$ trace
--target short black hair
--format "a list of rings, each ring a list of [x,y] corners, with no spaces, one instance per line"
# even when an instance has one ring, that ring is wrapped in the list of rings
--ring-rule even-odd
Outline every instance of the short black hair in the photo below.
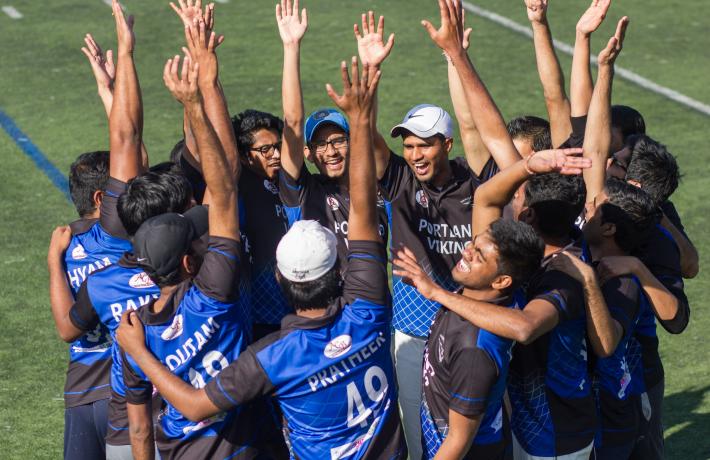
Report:
[[[94,212],[96,208],[93,197],[95,192],[104,190],[109,178],[109,151],[94,151],[81,154],[77,158],[70,166],[69,177],[69,189],[72,201],[80,217],[85,217]]]
[[[569,235],[573,228],[576,220],[584,208],[586,193],[582,178],[577,175],[564,175],[557,173],[549,173],[532,176],[525,185],[525,196],[524,205],[535,211],[537,227],[542,236],[555,237],[563,237]]]
[[[642,135],[646,133],[646,129],[645,122],[641,114],[636,110],[628,106],[620,105],[613,105],[611,108],[611,119],[612,127],[620,129],[623,139],[626,140],[629,136],[636,135]]]
[[[317,279],[312,281],[302,282],[294,282],[287,279],[276,269],[276,277],[288,304],[296,310],[306,310],[326,307],[342,295],[342,291],[343,283],[339,263],[336,262],[335,266],[325,274]]]
[[[601,223],[612,223],[617,227],[614,237],[618,246],[627,253],[631,253],[646,242],[654,225],[659,221],[660,213],[649,194],[639,188],[614,177],[607,179],[605,186],[605,190],[608,200],[601,205]]]
[[[152,217],[168,212],[183,213],[188,209],[192,198],[192,190],[189,182],[179,167],[171,162],[165,162],[152,167],[149,171],[134,178],[128,182],[126,191],[118,198],[117,209],[119,217],[128,235],[134,235],[142,223]]]
[[[626,179],[638,182],[643,190],[649,194],[657,206],[662,205],[678,187],[681,177],[676,158],[669,152],[665,146],[645,135],[629,137],[627,144],[631,150],[631,154],[626,173]]]
[[[270,113],[260,111],[252,109],[248,109],[232,118],[232,123],[236,139],[237,147],[240,154],[245,155],[249,149],[253,146],[255,141],[254,132],[260,129],[266,129],[276,131],[281,138],[283,131],[283,121],[278,117]]]
[[[513,283],[513,289],[526,282],[540,267],[544,253],[544,243],[531,226],[525,223],[506,219],[498,219],[489,226],[489,233],[498,250],[498,274],[511,276]]]
[[[548,121],[539,117],[533,116],[520,116],[510,120],[507,125],[507,129],[509,134],[512,139],[521,138],[530,142],[533,150],[536,152],[551,149],[552,145],[550,129],[550,125]]]

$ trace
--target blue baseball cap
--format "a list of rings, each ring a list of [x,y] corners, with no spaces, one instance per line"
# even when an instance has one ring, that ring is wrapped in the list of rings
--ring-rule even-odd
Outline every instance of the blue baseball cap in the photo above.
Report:
[[[338,111],[334,109],[319,109],[311,114],[306,121],[305,126],[305,137],[306,143],[310,143],[317,128],[318,128],[324,124],[332,124],[342,129],[349,136],[349,125],[345,117]]]

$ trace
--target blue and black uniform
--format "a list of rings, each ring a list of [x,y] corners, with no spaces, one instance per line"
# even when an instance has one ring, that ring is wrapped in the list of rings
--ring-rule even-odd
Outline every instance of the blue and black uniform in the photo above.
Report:
[[[449,411],[452,410],[468,418],[480,417],[480,422],[472,444],[464,459],[498,460],[504,458],[506,447],[504,432],[503,396],[505,392],[510,358],[514,342],[479,328],[443,306],[436,315],[425,350],[422,381],[423,397],[421,412],[424,459],[433,459],[449,433]],[[505,308],[522,308],[525,299],[521,295],[496,299],[490,302]]]
[[[510,378],[508,390],[512,408],[511,427],[515,440],[528,455],[552,457],[574,453],[591,448],[597,424],[596,410],[591,388],[592,384],[588,367],[586,332],[586,315],[582,285],[569,275],[548,266],[554,255],[548,255],[543,261],[541,269],[532,277],[527,287],[527,304],[537,299],[544,300],[556,307],[559,321],[554,328],[527,345],[516,344],[510,366]],[[576,256],[582,255],[580,249],[571,245],[564,249]]]
[[[238,278],[241,264],[239,260],[240,249],[237,241],[228,238],[210,237],[207,251],[197,276],[181,282],[160,311],[154,311],[155,301],[150,302],[137,311],[144,325],[147,348],[176,375],[197,388],[202,388],[240,354],[246,348],[250,325],[238,299]],[[248,459],[257,457],[254,435],[258,427],[256,420],[244,418],[253,414],[247,410],[232,410],[199,422],[191,422],[168,402],[159,420],[156,440],[162,459],[195,459],[202,458],[225,459]],[[123,353],[123,377],[126,388],[126,401],[131,404],[150,404],[154,387],[131,357]]]
[[[350,240],[348,255],[349,262],[344,275],[343,295],[328,306],[324,316],[313,319],[290,314],[282,320],[282,331],[273,333],[248,347],[237,360],[208,383],[205,388],[208,397],[220,409],[227,411],[265,395],[272,395],[279,405],[284,416],[289,446],[294,459],[336,458],[359,459],[403,459],[407,457],[397,407],[397,394],[390,352],[391,303],[388,288],[385,247],[383,243]]]

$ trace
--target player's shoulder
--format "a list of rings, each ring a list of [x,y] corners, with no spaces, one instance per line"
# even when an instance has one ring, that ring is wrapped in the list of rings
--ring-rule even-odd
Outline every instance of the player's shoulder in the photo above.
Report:
[[[84,234],[90,231],[98,222],[98,218],[91,218],[89,219],[85,218],[81,218],[70,223],[69,226],[71,231],[72,237],[76,237]]]

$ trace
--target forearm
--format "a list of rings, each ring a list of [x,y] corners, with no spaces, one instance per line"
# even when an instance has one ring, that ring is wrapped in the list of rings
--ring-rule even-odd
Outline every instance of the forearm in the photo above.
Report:
[[[349,238],[355,240],[364,240],[377,241],[381,239],[377,231],[376,202],[376,189],[375,166],[370,125],[369,114],[360,114],[349,119],[351,136],[349,175],[350,206],[349,213]]]
[[[220,85],[218,80],[206,82],[200,82],[200,90],[203,97],[204,111],[222,148],[233,179],[238,178],[239,165],[235,134],[231,121],[225,96]]]
[[[109,118],[110,146],[111,157],[109,166],[111,176],[122,181],[126,182],[140,173],[142,167],[141,150],[143,123],[143,115],[141,93],[132,53],[119,53],[116,69],[116,75],[113,102]]]
[[[606,176],[606,163],[611,143],[611,91],[613,76],[613,66],[600,66],[597,81],[588,113],[583,149],[583,155],[592,161],[591,167],[582,171],[587,193],[586,199],[589,203],[603,190]]]
[[[549,120],[553,147],[561,145],[568,137],[572,130],[570,118],[570,103],[565,91],[564,76],[557,56],[554,50],[552,35],[548,23],[545,21],[541,23],[537,22],[532,23],[534,45],[538,72],[542,86]]]
[[[612,318],[596,278],[595,274],[590,274],[585,279],[583,287],[587,317],[587,332],[593,349],[596,355],[600,357],[607,357],[613,354],[621,337],[621,327],[617,321]]]
[[[304,161],[304,109],[300,70],[300,44],[284,44],[284,54],[282,88],[282,100],[284,119],[284,130],[283,135],[284,147],[281,153],[281,165],[285,172],[295,179],[299,177]]]
[[[200,160],[199,153],[195,138],[190,125],[189,118],[186,108],[183,111],[183,131],[184,133],[185,145],[190,154],[191,158],[195,164],[199,164]]]
[[[449,433],[434,457],[434,460],[461,460],[467,453],[473,440],[473,436],[469,439],[463,436],[457,436]]]
[[[50,303],[53,317],[57,331],[61,339],[67,342],[71,342],[80,336],[82,331],[76,328],[71,322],[69,318],[69,313],[74,302],[72,294],[68,284],[61,259],[57,258],[50,258],[48,261],[49,275],[49,285]]]
[[[570,82],[571,104],[571,116],[576,117],[583,116],[587,114],[590,108],[590,103],[594,87],[591,73],[590,62],[590,36],[577,31],[574,50]]]
[[[379,89],[375,92],[370,118],[370,129],[372,134],[376,172],[376,177],[379,181],[384,175],[388,166],[391,152],[384,138],[378,130],[377,126],[378,110],[378,97]],[[373,68],[370,78],[373,78],[375,72],[380,68]]]
[[[155,457],[155,445],[152,418],[150,403],[138,405],[127,403],[126,406],[129,425],[129,434],[131,445],[131,449],[134,460],[153,460]]]
[[[467,106],[476,108],[472,113],[473,120],[486,147],[500,168],[504,169],[517,161],[520,157],[507,131],[502,115],[493,101],[487,89],[477,74],[466,52],[462,49],[449,56],[457,71],[466,97]]]
[[[526,160],[524,159],[501,171],[476,189],[474,197],[474,203],[472,215],[472,224],[473,234],[477,235],[486,230],[490,224],[502,216],[504,207],[511,201],[516,191],[530,176],[526,169]]]
[[[677,298],[657,279],[643,263],[638,263],[634,270],[634,274],[639,280],[646,295],[651,303],[657,317],[662,321],[669,321],[675,319],[678,313],[680,304]]]
[[[690,279],[696,277],[699,271],[699,255],[697,250],[689,239],[680,231],[676,227],[668,218],[664,215],[661,221],[662,226],[671,233],[680,251],[681,266],[681,270],[683,278]]]
[[[100,87],[98,91],[98,94],[101,100],[103,106],[105,110],[107,118],[111,119],[110,118],[112,108],[113,104],[113,93],[110,88]]]
[[[468,165],[478,175],[490,157],[490,154],[486,148],[476,126],[470,109],[466,100],[465,93],[456,69],[449,59],[447,59],[448,63],[447,67],[449,91],[459,128],[464,151]]]

